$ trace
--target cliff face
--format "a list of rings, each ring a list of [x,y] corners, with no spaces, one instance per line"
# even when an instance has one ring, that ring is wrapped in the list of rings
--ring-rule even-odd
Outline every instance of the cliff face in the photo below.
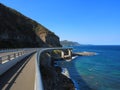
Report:
[[[59,47],[61,46],[59,41],[59,37],[54,34],[54,33],[50,31],[46,28],[40,24],[35,21],[34,21],[18,12],[1,4],[0,5],[0,48],[16,48],[33,47]]]

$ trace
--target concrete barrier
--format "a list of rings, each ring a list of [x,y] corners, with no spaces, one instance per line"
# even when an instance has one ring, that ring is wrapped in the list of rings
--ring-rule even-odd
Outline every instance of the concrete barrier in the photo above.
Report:
[[[27,56],[33,53],[34,52],[29,52],[31,53],[27,53],[14,59],[2,64],[0,64],[0,75],[1,75],[11,68],[13,66],[18,62],[19,62]]]

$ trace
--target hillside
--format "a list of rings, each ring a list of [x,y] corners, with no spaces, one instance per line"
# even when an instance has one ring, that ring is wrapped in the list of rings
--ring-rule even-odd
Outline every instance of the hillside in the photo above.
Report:
[[[64,40],[59,42],[62,44],[60,45],[65,46],[78,46],[81,45],[77,42],[70,41]]]
[[[5,6],[4,5],[0,3],[0,48],[17,48],[34,47],[58,47],[62,46],[60,44],[59,37],[49,30],[40,24],[33,20],[23,15],[15,10]]]

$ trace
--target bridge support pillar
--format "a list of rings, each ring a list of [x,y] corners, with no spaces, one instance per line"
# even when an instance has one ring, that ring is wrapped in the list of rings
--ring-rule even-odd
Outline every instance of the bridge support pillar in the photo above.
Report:
[[[61,51],[61,58],[65,58],[66,60],[66,58],[71,59],[72,57],[72,53],[71,49],[66,49],[68,50],[63,51],[65,50]]]
[[[64,58],[64,51],[61,50],[61,58]]]
[[[72,52],[69,48],[68,50],[68,55],[71,60],[72,58]]]

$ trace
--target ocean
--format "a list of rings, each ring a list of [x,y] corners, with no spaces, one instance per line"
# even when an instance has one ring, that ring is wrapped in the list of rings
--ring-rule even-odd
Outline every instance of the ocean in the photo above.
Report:
[[[94,56],[79,56],[74,59],[70,61],[60,61],[59,64],[62,68],[67,68],[67,69],[69,73],[70,78],[76,83],[77,90],[120,90],[120,46],[98,46],[93,45],[89,46],[79,46],[73,47],[73,52],[79,52],[86,51],[95,52],[98,54]]]

